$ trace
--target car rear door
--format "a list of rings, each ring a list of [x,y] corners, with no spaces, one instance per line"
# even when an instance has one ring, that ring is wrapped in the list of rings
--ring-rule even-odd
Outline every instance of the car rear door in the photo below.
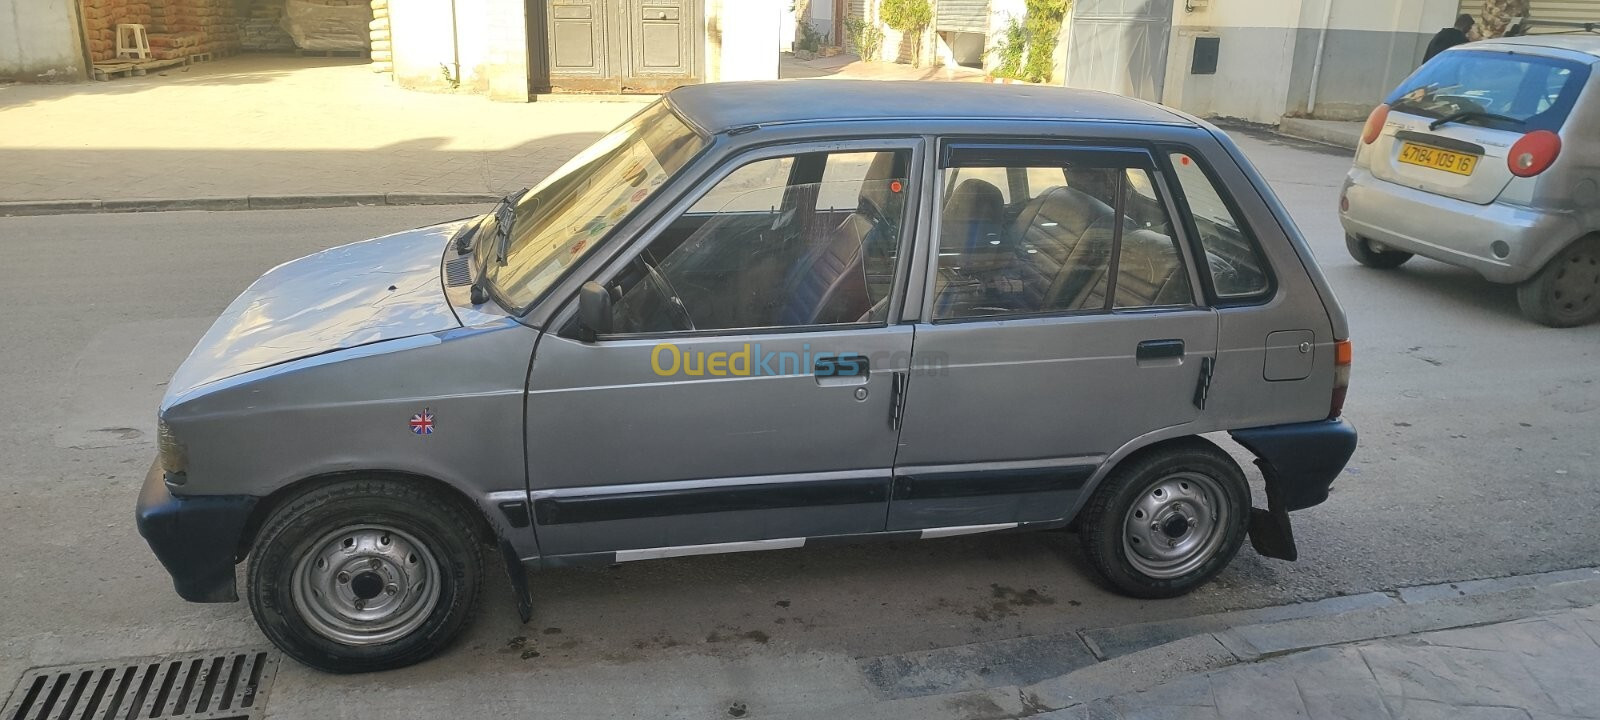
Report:
[[[949,534],[1059,518],[1108,455],[1141,435],[1194,422],[1202,412],[1196,397],[1217,350],[1218,316],[1196,300],[1197,276],[1172,218],[1179,217],[1153,155],[1140,147],[954,144],[941,150],[941,169],[952,192],[940,204],[935,260],[916,337],[887,530],[940,528]],[[991,188],[998,169],[1028,178],[1026,196]]]

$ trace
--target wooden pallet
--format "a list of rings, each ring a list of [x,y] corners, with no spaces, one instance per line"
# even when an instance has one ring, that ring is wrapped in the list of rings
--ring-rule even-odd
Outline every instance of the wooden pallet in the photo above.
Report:
[[[99,62],[94,63],[93,70],[94,79],[98,81],[106,81],[114,78],[146,75],[148,71],[174,66],[188,64],[189,60],[184,58],[168,59],[132,60],[125,59]]]
[[[326,57],[330,58],[337,57],[360,58],[365,58],[369,57],[369,50],[317,50],[297,49],[296,52],[299,56],[306,57]]]

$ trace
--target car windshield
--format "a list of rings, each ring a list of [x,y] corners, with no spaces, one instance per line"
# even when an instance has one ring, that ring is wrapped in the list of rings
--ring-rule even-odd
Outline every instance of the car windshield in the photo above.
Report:
[[[617,226],[705,147],[706,141],[674,114],[665,101],[659,101],[642,111],[571,160],[518,199],[502,265],[498,262],[499,248],[493,232],[476,248],[497,297],[512,313],[522,314],[555,283],[565,270],[581,260],[613,228]]]
[[[1559,131],[1587,80],[1589,71],[1585,65],[1555,58],[1517,53],[1457,50],[1440,54],[1409,77],[1387,100],[1392,110],[1438,119],[1450,118],[1454,121],[1498,129],[1525,132],[1536,130]]]

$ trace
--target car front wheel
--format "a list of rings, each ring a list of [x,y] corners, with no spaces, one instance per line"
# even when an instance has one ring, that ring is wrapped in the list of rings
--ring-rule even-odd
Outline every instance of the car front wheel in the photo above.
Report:
[[[1391,250],[1382,250],[1374,249],[1371,242],[1363,238],[1346,234],[1346,241],[1347,248],[1352,257],[1364,266],[1380,269],[1390,269],[1398,267],[1414,257],[1413,253]]]
[[[1119,592],[1138,598],[1167,598],[1186,594],[1218,574],[1236,554],[1247,532],[1250,503],[1249,486],[1237,465],[1216,446],[1197,440],[1164,447],[1135,458],[1112,471],[1092,497],[1079,524],[1080,537],[1091,564]]]
[[[365,672],[402,667],[426,659],[445,647],[466,626],[473,612],[483,575],[481,549],[474,535],[475,519],[442,492],[411,483],[382,479],[361,479],[327,484],[288,500],[268,517],[251,553],[247,594],[252,611],[263,632],[285,653],[308,666],[336,673]]]
[[[1535,276],[1518,287],[1517,295],[1520,308],[1528,318],[1547,326],[1561,328],[1581,326],[1600,319],[1600,237],[1591,236],[1577,241],[1557,255]]]

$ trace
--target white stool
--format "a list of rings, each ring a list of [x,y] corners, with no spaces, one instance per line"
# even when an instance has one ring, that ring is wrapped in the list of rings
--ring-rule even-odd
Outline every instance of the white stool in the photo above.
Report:
[[[145,27],[141,24],[119,24],[115,27],[117,31],[116,42],[116,58],[147,59],[151,57],[149,43]]]

